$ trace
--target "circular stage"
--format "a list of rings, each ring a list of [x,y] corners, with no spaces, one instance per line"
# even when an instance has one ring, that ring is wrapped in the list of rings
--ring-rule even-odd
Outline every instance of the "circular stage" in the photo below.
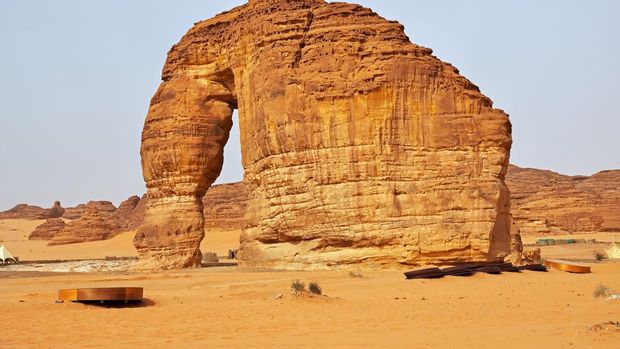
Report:
[[[137,287],[114,287],[110,288],[89,288],[67,289],[62,289],[58,291],[58,300],[63,301],[86,302],[106,301],[115,302],[138,302],[143,300],[143,288]]]

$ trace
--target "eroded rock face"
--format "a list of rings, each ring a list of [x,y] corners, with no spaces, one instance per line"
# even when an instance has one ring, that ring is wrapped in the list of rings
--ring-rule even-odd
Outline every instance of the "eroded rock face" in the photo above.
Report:
[[[80,218],[83,214],[86,208],[86,204],[80,204],[74,207],[70,207],[65,209],[65,213],[62,217],[71,220],[75,220]]]
[[[590,177],[582,176],[567,176],[545,170],[521,168],[511,164],[506,180],[512,194],[512,215],[522,234],[561,234],[585,232],[620,232],[620,170],[613,170],[603,171]]]
[[[234,109],[238,109],[248,203],[239,256],[246,266],[290,268],[324,268],[362,262],[389,266],[498,259],[510,252],[509,194],[504,182],[511,144],[511,125],[505,112],[492,108],[492,102],[454,68],[431,55],[432,50],[411,43],[398,22],[385,20],[370,10],[357,5],[316,0],[255,0],[194,26],[170,52],[163,70],[163,81],[152,100],[143,131],[141,153],[149,200],[147,216],[134,241],[140,257],[150,266],[165,268],[189,267],[200,264],[199,244],[203,237],[202,196],[219,175]]]
[[[134,230],[142,223],[146,204],[140,205],[141,198],[137,196],[133,196],[119,204],[118,210],[110,201],[91,201],[82,208],[80,208],[79,218],[66,224],[67,225],[50,239],[49,245],[59,245],[104,240],[110,239],[122,232]]]
[[[205,229],[218,230],[227,230],[240,229],[245,226],[245,222],[244,218],[247,205],[247,193],[243,182],[218,185],[211,187],[203,198],[204,215],[205,223]]]
[[[62,219],[58,218],[51,218],[42,224],[36,227],[34,231],[29,235],[29,240],[49,240],[53,238],[65,227],[65,223]]]
[[[99,209],[99,208],[89,203],[79,219],[67,223],[63,229],[48,242],[49,246],[104,240],[111,238],[119,231],[114,221],[109,218],[110,213]]]

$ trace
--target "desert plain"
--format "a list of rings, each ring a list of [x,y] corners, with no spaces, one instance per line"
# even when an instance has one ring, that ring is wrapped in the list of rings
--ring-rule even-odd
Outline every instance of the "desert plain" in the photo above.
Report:
[[[497,275],[477,274],[471,277],[449,277],[431,280],[405,280],[402,270],[385,270],[366,267],[327,271],[285,271],[246,269],[238,267],[202,268],[168,272],[119,270],[92,270],[88,272],[50,271],[54,264],[42,264],[39,271],[0,269],[0,312],[6,315],[2,327],[2,348],[98,348],[121,347],[185,348],[200,347],[301,347],[380,348],[409,347],[422,348],[445,347],[474,348],[496,347],[509,348],[617,348],[620,341],[620,329],[607,323],[620,320],[620,301],[594,297],[593,292],[601,284],[620,291],[620,263],[611,261],[595,262],[593,252],[603,248],[606,244],[577,244],[542,247],[543,257],[563,257],[586,261],[592,265],[591,274],[572,274],[560,271],[508,273]],[[23,260],[78,259],[99,259],[107,256],[128,257],[136,255],[131,243],[133,232],[122,233],[110,240],[46,247],[44,241],[27,241],[28,232],[43,221],[0,220],[0,238]],[[58,288],[115,287],[143,287],[145,300],[141,305],[119,306],[56,302]],[[219,256],[238,244],[239,230],[208,231],[201,247],[203,251],[215,251]],[[296,280],[319,283],[324,296],[294,295],[290,286]],[[592,234],[600,241],[614,238],[611,233]],[[525,246],[537,237],[524,237]]]

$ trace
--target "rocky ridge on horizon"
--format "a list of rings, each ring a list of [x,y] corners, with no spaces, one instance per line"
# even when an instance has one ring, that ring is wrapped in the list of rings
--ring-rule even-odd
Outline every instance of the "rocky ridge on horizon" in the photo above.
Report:
[[[506,179],[511,193],[512,213],[514,221],[522,235],[570,234],[584,232],[620,232],[620,189],[620,170],[605,170],[591,176],[569,176],[546,170],[527,168],[510,165]],[[238,182],[212,186],[203,199],[206,230],[231,230],[242,229],[245,224],[244,216],[247,203],[247,193],[243,182]],[[51,218],[34,230],[30,239],[50,240],[65,226],[64,220],[57,218]],[[148,200],[144,197],[134,206],[132,215],[123,215],[127,230],[133,230],[140,226]],[[92,201],[91,205],[109,213],[111,203],[102,201]],[[38,213],[45,209],[39,208],[33,216],[31,209],[22,212],[23,216],[15,217],[23,219],[38,219]],[[7,216],[10,210],[12,218],[20,211],[13,209],[0,213],[0,217]],[[71,208],[67,208],[62,218],[67,220],[67,213],[74,212]],[[129,201],[135,201],[139,197],[135,196],[125,201],[127,207]],[[87,204],[78,205],[82,213]],[[37,207],[21,204],[16,207]],[[116,219],[113,215],[107,219]]]
[[[515,223],[522,235],[541,234],[564,234],[596,232],[620,232],[620,169],[602,171],[591,176],[569,176],[546,170],[523,168],[511,164],[508,171],[506,181],[511,193],[511,212]]]
[[[142,224],[148,201],[146,197],[132,196],[121,203],[117,209],[110,201],[92,201],[69,208],[64,209],[64,215],[60,218],[49,218],[30,234],[29,239],[34,240],[50,240],[50,245],[56,245],[109,239],[121,232],[135,230]],[[243,182],[214,185],[207,195],[203,198],[204,214],[207,219],[205,223],[205,229],[218,230],[226,230],[239,229],[243,228],[247,196]],[[44,219],[50,216],[46,213],[50,210],[24,204],[20,204],[10,210],[0,213],[0,219]]]

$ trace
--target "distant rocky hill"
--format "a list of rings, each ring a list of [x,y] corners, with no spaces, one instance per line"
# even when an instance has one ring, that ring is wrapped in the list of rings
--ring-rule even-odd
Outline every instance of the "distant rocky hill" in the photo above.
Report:
[[[38,206],[33,206],[25,204],[20,204],[16,206],[11,209],[0,213],[0,219],[31,219],[33,220],[40,219],[57,218],[62,217],[65,212],[65,210],[61,205],[60,201],[56,201],[51,208],[46,209]]]
[[[592,176],[567,176],[545,170],[521,168],[512,164],[509,168],[506,181],[511,191],[513,219],[523,234],[562,234],[582,232],[620,231],[620,170],[603,171]],[[93,201],[70,208],[62,208],[58,201],[49,209],[21,204],[8,211],[0,212],[0,219],[48,219],[45,223],[37,227],[29,239],[49,240],[54,245],[108,239],[123,231],[135,230],[142,223],[148,199],[144,197],[133,196],[126,200],[117,208],[111,202],[105,201]],[[242,182],[212,186],[203,199],[205,219],[205,229],[233,230],[243,228],[245,211],[247,204],[247,192]]]
[[[583,232],[620,232],[620,170],[613,170],[603,171],[591,176],[568,176],[545,170],[522,168],[511,165],[508,171],[506,182],[511,192],[512,212],[513,219],[520,229],[521,234],[561,234]]]
[[[52,208],[47,209],[36,206],[21,204],[5,212],[0,212],[0,219],[48,219],[44,223],[38,226],[28,237],[32,240],[49,240],[49,245],[57,245],[109,239],[121,232],[133,230],[140,226],[144,218],[148,199],[144,197],[132,196],[120,204],[117,209],[110,201],[93,201],[70,208],[61,207],[60,202],[56,202]],[[212,186],[203,199],[205,219],[205,229],[214,229],[229,230],[241,228],[244,223],[243,218],[246,206],[247,193],[242,182]]]

